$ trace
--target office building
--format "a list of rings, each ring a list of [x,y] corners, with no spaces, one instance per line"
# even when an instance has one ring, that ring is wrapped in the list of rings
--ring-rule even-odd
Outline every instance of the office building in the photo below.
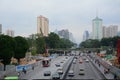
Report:
[[[102,25],[102,19],[101,19],[96,16],[96,18],[92,20],[92,35],[93,39],[98,39],[99,40],[103,38],[102,28],[103,30]]]
[[[60,38],[69,39],[69,32],[66,28],[66,30],[64,29],[60,31],[58,31],[58,34]]]
[[[86,30],[83,34],[83,41],[85,41],[89,39],[89,32],[87,31]]]
[[[44,36],[48,36],[49,28],[49,22],[47,18],[42,16],[38,16],[37,19],[37,34],[40,34]]]

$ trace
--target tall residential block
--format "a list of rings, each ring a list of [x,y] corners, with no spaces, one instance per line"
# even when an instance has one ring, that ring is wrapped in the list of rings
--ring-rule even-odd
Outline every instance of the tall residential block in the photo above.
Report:
[[[99,40],[103,38],[102,27],[102,19],[101,19],[96,16],[96,18],[92,20],[92,35],[93,39],[98,39]]]
[[[118,30],[118,26],[116,25],[111,25],[108,27],[107,28],[106,32],[107,30],[106,34],[107,32],[106,36],[108,37],[112,37],[117,36]]]
[[[106,38],[107,36],[107,30],[106,26],[103,26],[103,38]]]
[[[48,25],[49,27],[49,23],[48,18],[44,17],[40,15],[40,16],[37,17],[37,34],[42,34],[44,36],[48,36],[49,29]]]
[[[2,34],[2,24],[0,24],[0,34]]]

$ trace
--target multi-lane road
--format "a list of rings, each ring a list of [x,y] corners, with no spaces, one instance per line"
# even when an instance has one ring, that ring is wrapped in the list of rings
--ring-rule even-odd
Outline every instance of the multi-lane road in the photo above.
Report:
[[[73,70],[74,72],[74,76],[72,77],[67,75],[70,73],[67,73],[66,79],[105,79],[105,77],[101,74],[102,73],[98,71],[95,66],[94,67],[90,60],[86,62],[84,58],[83,60],[83,56],[82,57],[78,57],[75,63],[72,63],[71,68],[70,66],[70,70]],[[83,68],[84,70],[84,75],[79,75],[80,71],[80,68]],[[81,64],[79,60],[82,59],[83,62]],[[85,58],[87,59],[87,57],[84,57]],[[69,71],[68,70],[68,72],[69,72]]]
[[[19,79],[30,79],[28,80],[36,79],[52,79],[52,75],[57,72],[57,71],[59,67],[58,67],[54,64],[58,63],[61,65],[59,66],[63,68],[63,73],[60,78],[61,79],[106,79],[103,73],[103,72],[100,71],[100,69],[97,69],[101,67],[96,67],[95,64],[92,63],[95,62],[91,60],[91,58],[86,55],[81,55],[83,56],[79,55],[75,56],[74,55],[72,56],[59,56],[53,59],[52,58],[51,65],[48,67],[43,67],[42,64],[43,63],[41,63],[32,70],[32,69],[27,71],[27,72],[25,75],[22,71],[21,74],[20,72]],[[51,73],[51,75],[49,76],[44,76],[44,72],[46,71],[50,71]],[[84,75],[79,75],[81,67],[83,70],[84,68]],[[70,77],[72,76],[67,76],[69,75],[69,71],[72,70],[73,70],[73,72],[74,76]],[[82,60],[82,63],[79,62]],[[76,59],[75,61],[73,60]],[[113,80],[113,77],[112,78]]]

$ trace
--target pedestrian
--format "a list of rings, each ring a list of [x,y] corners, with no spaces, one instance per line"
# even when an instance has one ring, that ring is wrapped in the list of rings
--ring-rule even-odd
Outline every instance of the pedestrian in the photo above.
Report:
[[[104,69],[104,74],[107,74],[108,73],[108,69]]]
[[[32,70],[34,70],[34,66],[32,66]]]
[[[19,78],[20,75],[20,72],[17,73]]]
[[[114,79],[117,79],[117,75],[115,73],[114,75]]]
[[[98,64],[100,68],[100,61]]]
[[[26,71],[24,67],[23,70],[24,74],[26,74]]]

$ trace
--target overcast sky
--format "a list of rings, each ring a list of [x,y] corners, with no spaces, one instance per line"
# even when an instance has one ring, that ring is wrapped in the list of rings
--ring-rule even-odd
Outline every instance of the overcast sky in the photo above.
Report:
[[[50,32],[55,31],[55,29],[59,30],[63,29],[67,29],[71,32],[72,32],[78,44],[79,43],[82,41],[82,36],[84,31],[87,30],[90,32],[92,31],[92,18],[93,20],[96,16],[96,11],[98,11],[98,15],[102,20],[103,18],[103,25],[107,26],[110,25],[114,24],[120,26],[120,0],[0,0],[0,24],[2,24],[3,28],[3,30],[4,34],[7,29],[11,29],[15,31],[15,35],[27,36],[33,33],[36,33],[37,31],[37,16],[42,15],[48,18],[49,20],[49,30]]]

